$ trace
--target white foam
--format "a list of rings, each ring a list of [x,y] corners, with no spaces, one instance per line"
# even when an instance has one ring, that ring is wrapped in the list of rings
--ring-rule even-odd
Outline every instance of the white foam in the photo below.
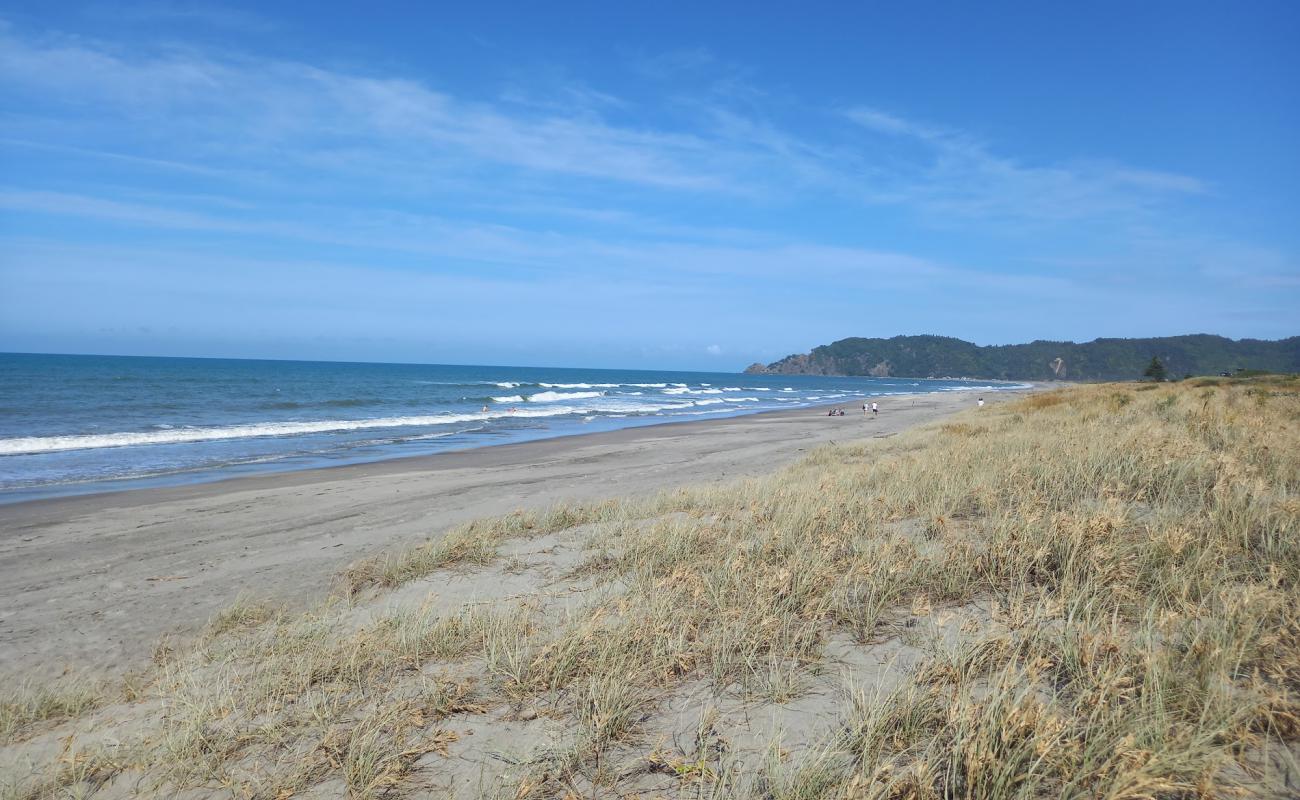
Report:
[[[522,384],[515,382],[497,382],[493,384],[501,388],[516,388]]]
[[[662,393],[670,395],[676,395],[690,393],[690,389],[683,387],[676,387],[672,388],[666,388]]]
[[[491,398],[494,402],[501,403],[513,403],[524,402],[523,396],[517,395],[510,395],[512,396],[493,397]]]
[[[588,398],[600,397],[605,394],[599,391],[581,392],[559,392],[548,391],[533,394],[528,397],[528,402],[552,402],[562,400],[572,400]]]
[[[439,438],[443,438],[473,431],[481,430],[481,427],[473,427],[459,430],[435,433],[416,435],[404,437],[399,441],[408,442],[426,440]],[[274,460],[281,457],[279,454],[266,457],[266,460]],[[386,440],[380,439],[368,443],[371,444],[382,444]]]
[[[576,409],[566,406],[554,406],[543,409],[524,409],[511,413],[493,413],[453,414],[391,417],[357,420],[326,420],[272,423],[256,423],[217,427],[192,427],[167,430],[0,439],[0,455],[15,455],[130,446],[189,443],[235,439],[312,434],[359,430],[452,424],[510,417],[546,417],[575,413]]]
[[[557,388],[562,389],[579,389],[633,387],[634,388],[664,388],[669,384],[663,383],[538,383],[540,387],[553,389]]]
[[[608,400],[601,402],[598,407],[593,410],[613,415],[620,414],[649,414],[661,411],[682,409],[690,407],[690,403],[676,403],[660,404],[641,402],[620,402],[613,397]]]

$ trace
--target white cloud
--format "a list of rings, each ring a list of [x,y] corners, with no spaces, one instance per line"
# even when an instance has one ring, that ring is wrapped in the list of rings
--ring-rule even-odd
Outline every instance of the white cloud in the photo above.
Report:
[[[590,235],[566,234],[405,212],[340,212],[317,208],[311,222],[264,220],[240,207],[230,214],[58,192],[0,190],[0,208],[16,212],[78,217],[155,229],[242,236],[323,246],[345,246],[377,253],[403,253],[436,258],[426,269],[454,271],[473,264],[525,269],[518,277],[524,281],[620,277],[637,279],[639,285],[657,287],[672,283],[690,292],[713,291],[715,281],[730,286],[751,284],[761,292],[775,281],[806,287],[833,285],[842,290],[916,290],[927,286],[999,288],[1010,296],[1085,292],[1085,288],[1059,278],[1001,273],[987,268],[976,270],[897,252],[758,237],[717,241],[619,240]]]
[[[1034,165],[994,154],[991,149],[970,135],[911,120],[873,108],[859,107],[844,111],[844,116],[873,135],[907,139],[921,148],[921,153],[898,159],[887,186],[875,190],[883,200],[914,205],[934,213],[983,219],[1023,219],[1041,222],[1123,217],[1147,211],[1161,203],[1184,195],[1205,193],[1208,187],[1196,177],[1127,167],[1111,163],[1080,161]]]
[[[622,114],[617,125],[601,113],[624,105],[621,99],[575,81],[529,103],[461,97],[403,76],[363,74],[302,63],[174,47],[123,47],[66,36],[26,37],[0,30],[0,84],[31,106],[22,118],[11,120],[11,138],[31,125],[27,139],[78,148],[104,138],[126,140],[136,158],[199,169],[233,167],[276,174],[292,169],[312,169],[315,179],[360,175],[403,191],[458,183],[477,188],[505,185],[492,170],[516,172],[528,185],[589,180],[667,192],[791,202],[834,195],[841,201],[896,205],[937,217],[1048,221],[1112,218],[1151,208],[1167,198],[1206,191],[1196,178],[1113,164],[1083,162],[1030,165],[997,154],[969,136],[865,105],[838,113],[816,109],[798,109],[827,123],[825,136],[796,135],[766,119],[749,102],[732,105],[707,90],[693,99],[673,98],[680,124],[669,126],[673,113]],[[690,52],[662,60],[705,70],[711,59]],[[919,145],[921,152],[900,153],[882,146],[882,139]],[[853,137],[845,119],[869,138]]]
[[[856,107],[845,112],[845,116],[863,127],[882,133],[893,135],[912,136],[925,139],[932,139],[937,135],[928,129],[917,125],[902,118],[877,109],[865,107]]]
[[[407,79],[350,74],[299,63],[218,56],[190,51],[120,53],[102,45],[60,37],[32,43],[9,34],[0,38],[0,81],[34,98],[98,106],[99,123],[138,124],[142,116],[167,129],[184,129],[188,145],[218,155],[254,156],[270,147],[282,158],[285,146],[309,152],[334,150],[343,142],[382,153],[391,151],[413,163],[456,153],[489,164],[669,188],[716,191],[729,189],[730,176],[711,168],[709,143],[691,134],[610,125],[588,114],[542,113],[459,99]]]

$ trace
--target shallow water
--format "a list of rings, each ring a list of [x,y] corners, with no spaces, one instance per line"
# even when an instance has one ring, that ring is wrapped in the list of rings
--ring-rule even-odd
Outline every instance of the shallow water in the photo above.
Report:
[[[841,402],[850,414],[865,398],[934,391],[995,390],[1013,386],[946,380],[804,376],[754,376],[732,373],[53,355],[0,354],[0,503],[56,494],[184,483],[248,473],[360,462],[632,426]]]

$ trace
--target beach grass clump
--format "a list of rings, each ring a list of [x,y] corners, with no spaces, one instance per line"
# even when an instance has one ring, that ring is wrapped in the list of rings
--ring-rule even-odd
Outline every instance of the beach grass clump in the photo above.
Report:
[[[93,680],[73,677],[50,683],[40,683],[28,680],[17,684],[0,692],[0,745],[20,739],[37,723],[78,717],[103,705],[107,700],[107,690],[103,685]]]
[[[352,597],[369,587],[392,589],[429,575],[438,570],[455,566],[483,566],[497,559],[499,546],[509,539],[544,535],[592,523],[612,520],[626,515],[629,511],[625,504],[607,500],[589,504],[558,504],[542,511],[517,511],[500,517],[473,521],[449,530],[438,537],[414,546],[364,559],[344,571],[341,582],[344,596]]]
[[[217,786],[241,796],[276,796],[334,784],[356,797],[400,796],[455,765],[475,730],[519,738],[513,755],[477,765],[503,797],[618,796],[648,790],[681,796],[789,798],[1288,797],[1300,778],[1300,382],[1269,378],[1220,385],[1088,386],[1034,394],[892,438],[824,448],[769,477],[686,488],[648,498],[558,507],[460,526],[441,539],[354,567],[352,599],[293,614],[245,603],[218,617],[201,641],[161,663],[138,704],[160,706],[132,751],[139,784],[158,794]],[[432,602],[450,569],[529,578],[527,596],[479,597],[465,607]],[[503,542],[565,531],[585,552],[559,569],[547,546],[498,564]],[[818,718],[802,741],[762,740],[754,726],[784,709]],[[903,653],[912,665],[857,678],[829,653],[832,639],[864,665]],[[678,729],[665,712],[690,692],[713,698],[696,725]],[[378,609],[387,589],[401,586],[399,605]]]
[[[131,766],[123,759],[130,756],[119,748],[104,746],[83,747],[69,740],[52,758],[45,771],[33,774],[9,775],[0,772],[0,797],[4,800],[61,800],[65,798],[80,798],[93,796],[111,782],[121,777]]]
[[[294,793],[334,775],[357,797],[373,797],[389,792],[424,754],[443,751],[457,736],[436,723],[454,714],[479,713],[475,680],[433,667],[460,657],[482,643],[489,614],[470,609],[439,618],[422,609],[399,610],[358,626],[343,605],[331,604],[311,614],[280,616],[258,627],[241,629],[206,643],[183,658],[167,664],[154,695],[165,706],[149,746],[153,788],[161,793],[187,787],[231,786],[246,795]]]
[[[222,609],[212,616],[208,623],[206,634],[211,637],[218,637],[224,634],[238,629],[258,626],[267,622],[279,614],[284,613],[282,608],[270,603],[242,594],[234,603]]]

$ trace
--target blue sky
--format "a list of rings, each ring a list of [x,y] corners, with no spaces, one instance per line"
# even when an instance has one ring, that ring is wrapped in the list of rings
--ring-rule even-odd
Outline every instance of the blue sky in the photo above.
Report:
[[[368,4],[123,1],[4,4],[0,22],[0,350],[508,364],[736,369],[847,336],[941,333],[984,343],[1206,332],[1263,339],[1300,334],[1300,7],[1292,3],[751,3]]]

